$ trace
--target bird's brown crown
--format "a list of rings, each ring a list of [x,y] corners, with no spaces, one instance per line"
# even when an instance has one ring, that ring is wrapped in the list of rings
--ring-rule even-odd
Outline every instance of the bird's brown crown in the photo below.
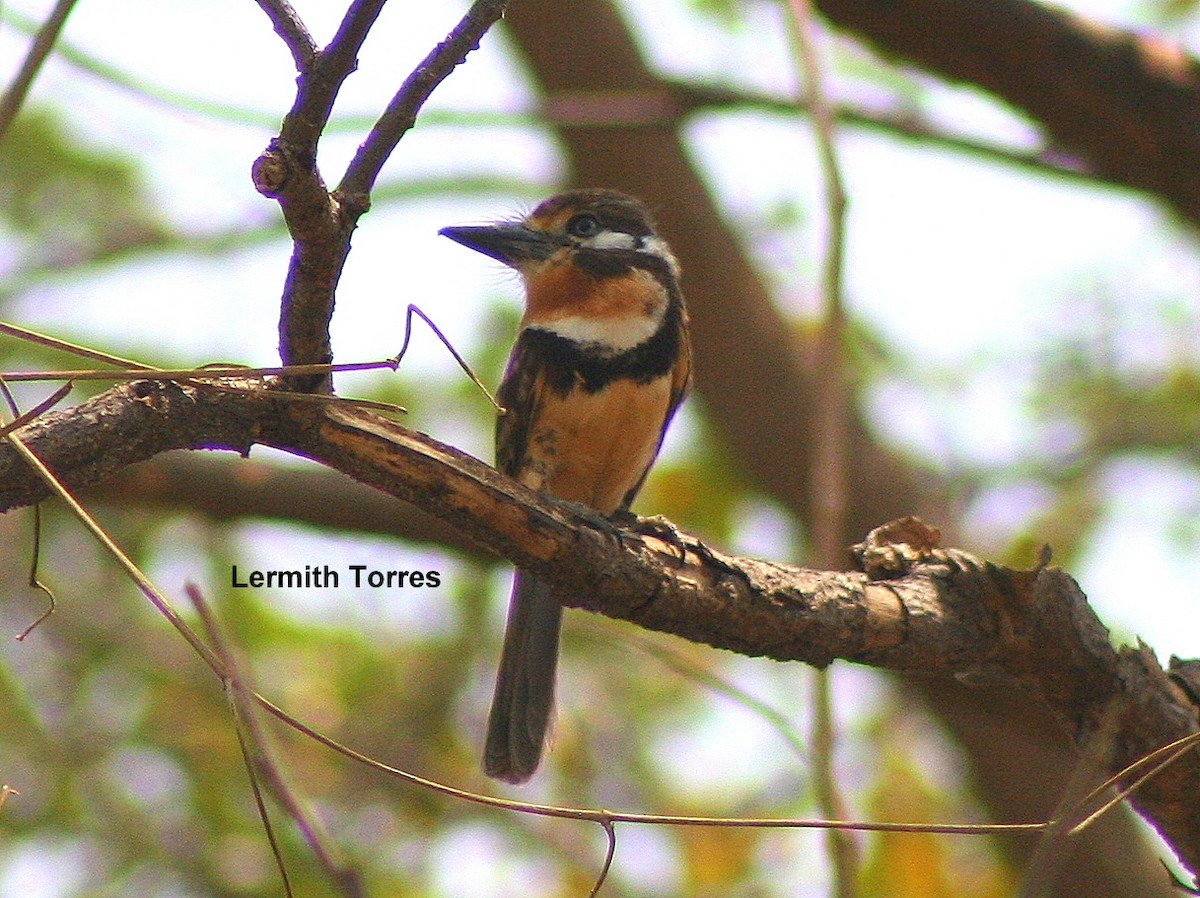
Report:
[[[654,235],[655,226],[649,211],[640,200],[620,192],[606,189],[587,188],[564,192],[549,198],[537,206],[523,222],[527,227],[546,232],[566,235],[578,241],[585,241],[603,230],[643,237]]]

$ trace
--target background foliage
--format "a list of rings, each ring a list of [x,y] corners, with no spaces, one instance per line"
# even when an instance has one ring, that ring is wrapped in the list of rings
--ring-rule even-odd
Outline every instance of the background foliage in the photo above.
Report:
[[[937,127],[916,143],[860,126],[841,134],[852,199],[849,273],[855,396],[871,442],[904,460],[945,529],[972,551],[1023,564],[1047,541],[1116,625],[1166,650],[1194,654],[1197,469],[1197,265],[1193,231],[1144,197],[951,149],[937,134],[958,134],[1017,155],[1039,143],[1033,124],[988,98],[876,57],[861,44],[835,36],[828,47],[836,96],[859,110],[905,113]],[[246,172],[290,102],[291,69],[261,12],[233,1],[165,9],[132,2],[104,12],[82,3],[31,101],[0,146],[0,316],[154,365],[274,362],[275,316],[289,247],[274,208],[252,192]],[[168,592],[200,583],[262,692],[355,749],[431,778],[487,791],[476,761],[508,587],[505,567],[429,537],[401,539],[380,522],[304,507],[311,467],[256,451],[251,461],[197,459],[178,494],[164,498],[154,467],[85,498],[104,524]],[[26,642],[0,641],[0,779],[21,791],[0,810],[0,896],[280,894],[220,686],[71,520],[50,505],[44,514],[43,571],[61,606]],[[575,614],[566,632],[557,736],[547,769],[521,796],[566,804],[706,814],[813,815],[804,669],[736,657]],[[510,37],[498,32],[444,88],[399,150],[357,235],[333,327],[339,361],[382,357],[398,349],[404,303],[419,301],[489,384],[496,384],[516,321],[515,284],[433,236],[440,225],[506,214],[551,192],[568,177],[569,160],[539,111],[532,79]],[[289,773],[375,894],[582,895],[590,889],[605,846],[593,827],[480,810],[383,779],[282,730],[273,732]],[[682,129],[693,161],[802,346],[811,317],[821,222],[808,121],[757,102],[725,103],[691,115]],[[930,821],[997,817],[980,754],[947,733],[922,699],[866,670],[837,670],[838,770],[854,817]],[[786,561],[805,557],[805,522],[744,470],[700,386],[639,504],[720,546]],[[803,831],[623,829],[608,895],[824,894],[827,878],[817,836]],[[652,67],[683,83],[789,98],[796,81],[781,8],[766,2],[627,3],[620,8]],[[981,838],[864,836],[863,896],[1010,895],[1030,848]],[[408,405],[413,426],[490,459],[491,410],[429,339],[398,374],[344,377],[340,392]],[[458,15],[392,3],[367,46],[321,161],[335,170],[353,148],[373,110]],[[442,571],[441,590],[233,590],[229,568],[303,567],[304,563]],[[0,631],[16,634],[41,612],[43,597],[26,585],[32,521],[25,513],[1,516]],[[1088,7],[1080,9],[1189,41],[1195,4]],[[299,895],[333,894],[290,826],[279,827]],[[64,356],[8,339],[0,343],[2,368],[73,367]],[[256,510],[237,504],[230,485],[249,488],[268,466],[288,472]],[[0,60],[18,59],[29,7],[5,11]],[[720,351],[727,365],[757,351],[734,331]],[[301,10],[320,39],[332,31],[318,8]],[[748,397],[768,414],[784,397]],[[1017,782],[1040,791],[1033,769]]]

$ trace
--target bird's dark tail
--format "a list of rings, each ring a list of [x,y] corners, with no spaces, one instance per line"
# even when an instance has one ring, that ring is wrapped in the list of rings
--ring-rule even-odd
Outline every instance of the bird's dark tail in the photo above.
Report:
[[[483,766],[487,776],[519,784],[529,779],[538,766],[553,705],[562,608],[545,584],[518,571],[515,578],[502,651],[488,724]]]

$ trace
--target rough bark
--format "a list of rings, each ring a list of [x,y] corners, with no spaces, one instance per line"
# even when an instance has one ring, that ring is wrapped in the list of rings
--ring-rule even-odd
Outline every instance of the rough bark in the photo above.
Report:
[[[81,488],[119,468],[171,448],[228,448],[245,454],[257,442],[313,459],[424,510],[580,600],[576,606],[739,653],[826,666],[836,658],[908,674],[1002,678],[1051,711],[1078,746],[1103,738],[1108,771],[1116,772],[1154,749],[1197,730],[1197,708],[1189,693],[1163,671],[1147,647],[1115,649],[1071,576],[1046,564],[1027,571],[1002,568],[936,544],[936,534],[913,519],[877,531],[859,550],[863,572],[826,572],[724,555],[682,535],[679,544],[652,528],[619,529],[593,512],[530,491],[470,456],[369,412],[323,405],[295,404],[266,390],[146,381],[120,386],[76,407],[47,415],[15,433],[66,483]],[[1200,866],[1200,760],[1193,751],[1149,782],[1133,800],[1192,870]],[[0,511],[39,500],[47,490],[8,442],[0,450]]]

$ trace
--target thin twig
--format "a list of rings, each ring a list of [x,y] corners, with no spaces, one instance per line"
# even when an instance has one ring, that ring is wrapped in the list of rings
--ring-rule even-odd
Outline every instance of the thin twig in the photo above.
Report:
[[[32,450],[14,433],[9,433],[6,438],[51,490],[61,498],[72,512],[118,563],[142,593],[184,638],[211,668],[218,671],[222,669],[220,662],[208,647],[178,614],[162,594],[128,556],[75,498]]]
[[[289,48],[298,72],[306,71],[318,49],[315,41],[296,11],[287,0],[255,0],[270,19],[275,31]]]
[[[279,375],[325,374],[335,372],[388,369],[396,371],[395,357],[388,359],[368,362],[252,367],[221,363],[207,366],[172,369],[144,369],[139,367],[111,370],[79,369],[5,372],[0,373],[0,378],[10,382],[77,381],[178,380],[192,378],[217,380],[228,378],[238,379]]]
[[[88,369],[0,372],[0,382],[36,382],[58,380],[74,381],[177,380],[193,383],[198,379],[247,378],[274,375],[290,376],[384,369],[397,371],[411,343],[413,315],[420,317],[450,353],[462,370],[500,415],[505,411],[462,356],[434,322],[416,304],[408,304],[402,346],[396,355],[384,360],[352,363],[251,367],[221,363],[183,369],[158,369],[125,360],[12,325],[0,321],[0,331],[30,342],[113,364],[121,363],[130,367],[107,371]],[[393,404],[321,394],[299,393],[275,389],[271,394],[279,398],[322,403],[336,402],[384,411],[406,413],[407,409]],[[0,436],[19,428],[56,403],[71,389],[69,382],[49,399],[0,428]],[[228,389],[241,390],[233,385]]]
[[[322,868],[339,889],[350,898],[362,895],[361,883],[357,873],[338,861],[330,840],[317,819],[309,813],[288,782],[274,756],[268,736],[258,719],[252,701],[253,692],[242,675],[236,657],[226,642],[219,626],[201,591],[193,583],[187,583],[184,590],[200,616],[214,652],[222,660],[225,673],[224,680],[238,735],[267,834],[286,884],[287,875],[258,789],[256,771],[263,775],[276,798],[286,809]]]
[[[617,812],[600,809],[533,804],[470,792],[385,764],[344,745],[302,722],[257,693],[255,697],[262,707],[289,726],[334,751],[383,774],[435,792],[483,806],[547,817],[595,822],[711,827],[844,829],[877,832],[927,833],[963,835],[991,835],[1042,831],[1046,823],[968,824],[935,824],[789,818],[715,817]]]
[[[44,594],[47,600],[46,608],[15,637],[18,642],[23,641],[41,624],[55,612],[57,605],[56,595],[39,577],[42,527],[41,504],[33,505],[33,536],[28,581],[30,587]],[[0,436],[6,436],[55,405],[71,391],[72,383],[65,384],[44,400],[25,413],[20,413],[15,397],[4,380],[0,377],[0,390],[11,414],[15,416],[12,421],[0,428]]]
[[[52,49],[69,15],[75,6],[76,0],[58,0],[44,23],[39,29],[20,67],[0,100],[0,141],[24,103],[33,82]]]
[[[371,362],[277,366],[254,368],[229,364],[218,364],[182,369],[161,369],[78,345],[5,322],[0,322],[0,334],[7,334],[28,342],[117,366],[118,370],[102,371],[87,369],[49,371],[11,372],[0,374],[0,378],[12,382],[33,382],[51,380],[178,380],[194,384],[192,378],[213,379],[281,375],[326,374],[336,371],[356,371],[386,368],[395,371],[398,367],[398,357]],[[405,410],[396,406],[364,400],[342,400],[388,411]],[[285,397],[289,395],[286,391],[276,391],[274,395]]]
[[[1141,773],[1130,785],[1119,790],[1071,828],[1071,835],[1081,832],[1114,807],[1124,801],[1165,768],[1176,762],[1183,754],[1200,744],[1200,733],[1194,733],[1159,748],[1111,776],[1080,801],[1079,805],[1086,805],[1122,780],[1136,773]]]
[[[151,371],[152,367],[138,362],[105,353],[42,334],[23,327],[0,321],[0,333],[16,337],[25,341],[93,360],[115,365],[121,367]]]
[[[19,413],[13,396],[7,386],[5,375],[0,374],[0,388],[11,413],[15,415],[12,420],[0,427],[0,438],[11,432],[17,430],[55,406],[72,390],[73,384],[69,381],[61,386],[47,398],[23,413]]]
[[[499,415],[506,414],[506,409],[498,403],[494,396],[481,381],[450,341],[430,318],[415,304],[410,303],[407,308],[405,328],[405,332],[400,351],[390,361],[394,370],[398,368],[409,347],[412,330],[412,320],[414,315],[418,316],[424,321],[450,353],[463,371],[485,396]]]
[[[226,692],[239,748],[248,777],[257,812],[282,881],[285,898],[293,898],[293,891],[285,860],[273,827],[262,790],[255,769],[255,761],[236,700],[232,692],[231,681],[226,681]]]
[[[241,679],[232,655],[224,641],[211,610],[198,587],[188,581],[183,589],[191,601],[199,616],[215,653],[220,657],[225,667],[224,685],[239,746],[248,775],[258,814],[282,880],[286,898],[292,898],[293,893],[283,854],[275,834],[260,786],[250,743],[245,730],[243,708],[239,689]]]
[[[833,719],[830,674],[829,667],[812,670],[810,691],[813,720],[811,735],[813,788],[820,814],[838,819],[846,815],[845,802],[837,781],[834,762],[836,739]],[[853,898],[857,893],[858,848],[847,832],[841,829],[829,829],[825,837],[825,848],[833,872],[834,892],[840,898]]]
[[[1055,891],[1053,887],[1066,859],[1071,837],[1075,832],[1074,819],[1094,792],[1093,784],[1103,779],[1104,771],[1108,769],[1116,737],[1120,727],[1120,715],[1125,706],[1125,699],[1119,698],[1109,703],[1095,731],[1083,746],[1078,760],[1065,785],[1052,820],[1040,837],[1028,865],[1017,898],[1038,898],[1051,895]]]
[[[488,29],[503,16],[508,0],[476,0],[459,23],[442,42],[438,44],[412,72],[392,99],[349,165],[336,191],[343,197],[366,198],[384,164],[402,137],[414,124],[418,112],[435,88],[475,49]],[[355,205],[361,205],[365,199],[360,199]]]
[[[735,683],[692,662],[683,653],[632,632],[623,636],[621,645],[635,647],[687,678],[735,702],[760,718],[778,734],[801,760],[807,762],[811,756],[811,747],[805,745],[792,722],[782,712],[743,689]]]
[[[29,342],[99,361],[124,367],[110,372],[86,369],[0,373],[0,381],[35,382],[54,380],[100,380],[111,381],[134,380],[175,380],[195,386],[215,386],[211,381],[223,378],[246,378],[271,375],[327,374],[336,371],[356,371],[384,369],[397,370],[400,356],[373,362],[260,367],[254,368],[225,364],[218,364],[186,369],[159,369],[74,344],[0,321],[0,334],[8,334]],[[398,405],[370,400],[273,390],[272,397],[291,401],[346,404],[369,409],[405,414],[408,410]],[[44,403],[0,429],[0,436],[23,425],[43,410]],[[218,384],[219,388],[239,392],[249,392],[246,388],[233,384]]]
[[[607,878],[614,858],[617,843],[615,827],[611,819],[605,819],[600,822],[605,832],[607,840],[607,847],[606,856],[596,881],[587,898],[596,898]]]
[[[42,524],[41,504],[34,505],[33,538],[28,579],[28,585],[46,596],[47,604],[40,614],[15,636],[16,641],[22,642],[56,611],[57,601],[55,594],[40,578],[39,569],[41,550]]]
[[[313,151],[332,112],[334,102],[346,78],[356,69],[358,52],[387,0],[356,0],[349,7],[332,41],[303,72],[293,107],[284,119],[279,138],[287,143]]]

